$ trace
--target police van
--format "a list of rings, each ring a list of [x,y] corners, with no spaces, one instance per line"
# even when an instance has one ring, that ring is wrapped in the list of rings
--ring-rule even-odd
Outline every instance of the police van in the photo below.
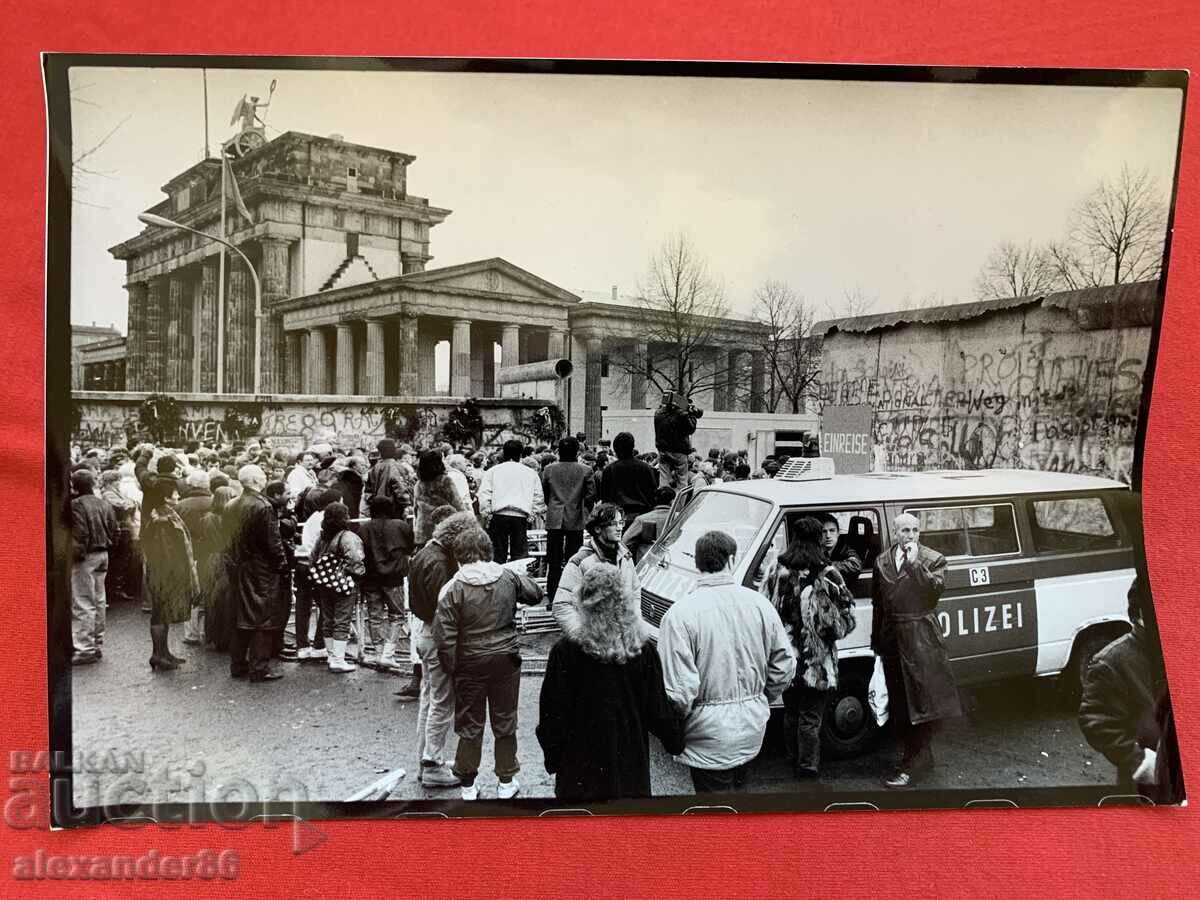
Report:
[[[841,536],[863,560],[863,571],[851,587],[856,599],[857,628],[839,643],[840,681],[837,699],[830,703],[822,731],[823,747],[833,756],[852,756],[868,748],[877,729],[866,700],[875,658],[870,648],[872,567],[876,556],[892,543],[892,520],[903,511],[918,517],[921,543],[944,554],[948,562],[944,591],[936,614],[960,688],[1017,677],[1065,675],[1076,686],[1092,654],[1128,629],[1126,594],[1135,573],[1135,552],[1141,541],[1140,497],[1120,482],[1092,476],[1025,470],[977,470],[837,475],[829,458],[792,459],[775,479],[724,483],[681,491],[655,543],[639,563],[642,616],[655,630],[672,604],[687,594],[699,576],[693,557],[696,539],[709,530],[725,531],[737,541],[736,582],[760,590],[769,566],[787,547],[799,518],[827,513],[838,520]]]

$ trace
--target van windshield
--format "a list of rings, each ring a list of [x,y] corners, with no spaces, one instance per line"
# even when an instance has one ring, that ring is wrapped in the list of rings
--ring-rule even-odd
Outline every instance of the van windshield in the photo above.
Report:
[[[751,551],[751,543],[773,508],[770,502],[757,498],[719,491],[702,491],[692,500],[665,536],[658,549],[669,553],[671,564],[695,571],[694,549],[697,540],[706,532],[716,530],[730,535],[737,543],[739,560]]]

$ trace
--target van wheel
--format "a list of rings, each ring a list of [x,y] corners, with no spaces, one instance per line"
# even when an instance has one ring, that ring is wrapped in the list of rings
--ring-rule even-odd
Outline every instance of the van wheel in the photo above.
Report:
[[[1078,704],[1082,694],[1084,681],[1089,664],[1096,653],[1128,631],[1128,627],[1096,627],[1079,636],[1075,641],[1070,662],[1063,674],[1062,685],[1066,701],[1073,705]]]
[[[821,728],[821,741],[824,754],[830,758],[839,759],[851,758],[862,754],[873,747],[881,733],[868,703],[868,694],[871,670],[855,667],[845,669],[840,673],[839,686],[828,704]]]

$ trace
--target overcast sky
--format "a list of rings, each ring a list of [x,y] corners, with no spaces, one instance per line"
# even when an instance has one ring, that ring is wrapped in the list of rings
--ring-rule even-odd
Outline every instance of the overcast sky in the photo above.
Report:
[[[768,278],[785,281],[823,312],[826,304],[855,289],[878,300],[876,312],[934,295],[946,303],[974,300],[973,281],[990,249],[1000,241],[1061,237],[1071,207],[1103,177],[1119,173],[1122,164],[1149,169],[1167,200],[1173,176],[1181,92],[1174,90],[944,85],[729,79],[209,70],[210,145],[232,136],[230,113],[244,92],[265,96],[272,78],[279,83],[266,119],[268,139],[291,129],[411,153],[408,190],[454,212],[431,232],[432,268],[499,256],[569,290],[636,292],[651,256],[672,233],[684,231],[725,285],[731,308],[748,313],[755,288]],[[124,267],[105,248],[138,233],[136,214],[162,200],[161,185],[202,158],[205,143],[201,70],[76,68],[71,73],[75,155],[112,135],[84,164],[99,174],[84,175],[73,211],[72,322],[125,325]]]

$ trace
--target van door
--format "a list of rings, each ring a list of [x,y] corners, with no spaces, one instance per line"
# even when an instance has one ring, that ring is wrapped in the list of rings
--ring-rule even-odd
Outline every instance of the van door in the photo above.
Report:
[[[906,504],[889,511],[889,518],[903,511],[917,516],[921,528],[920,543],[943,554],[948,559],[944,591],[935,613],[959,686],[1034,674],[1037,666],[1038,608],[1034,586],[1034,569],[1022,544],[1018,505],[1009,499],[991,499]]]
[[[1050,675],[1066,669],[1082,632],[1094,633],[1093,647],[1103,645],[1126,629],[1127,591],[1136,571],[1132,541],[1135,529],[1140,529],[1140,511],[1136,509],[1136,495],[1128,491],[1116,490],[1085,494],[1033,496],[1025,500],[1031,547],[1030,554],[1038,621],[1036,672]]]

